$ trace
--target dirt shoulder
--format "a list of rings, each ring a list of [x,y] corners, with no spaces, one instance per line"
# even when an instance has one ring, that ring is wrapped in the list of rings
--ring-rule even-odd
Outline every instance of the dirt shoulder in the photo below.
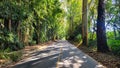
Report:
[[[106,54],[104,53],[97,52],[95,48],[83,46],[81,46],[78,48],[93,58],[97,61],[99,62],[108,68],[120,68],[120,58],[119,57],[114,55],[111,53]]]

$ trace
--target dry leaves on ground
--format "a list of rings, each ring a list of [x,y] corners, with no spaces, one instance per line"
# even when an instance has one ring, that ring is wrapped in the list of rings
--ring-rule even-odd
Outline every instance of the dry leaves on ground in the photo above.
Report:
[[[83,46],[81,46],[80,49],[84,52],[88,54],[88,55],[92,57],[97,61],[104,65],[108,68],[120,68],[120,60],[119,62],[120,58],[110,53],[109,54],[101,53],[96,51],[91,48]]]

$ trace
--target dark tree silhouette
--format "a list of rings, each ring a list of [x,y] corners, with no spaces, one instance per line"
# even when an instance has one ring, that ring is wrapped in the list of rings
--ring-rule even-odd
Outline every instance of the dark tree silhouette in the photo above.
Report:
[[[97,25],[97,50],[100,52],[108,52],[109,50],[108,46],[107,45],[106,33],[105,22],[105,0],[99,0],[98,5],[98,12]]]

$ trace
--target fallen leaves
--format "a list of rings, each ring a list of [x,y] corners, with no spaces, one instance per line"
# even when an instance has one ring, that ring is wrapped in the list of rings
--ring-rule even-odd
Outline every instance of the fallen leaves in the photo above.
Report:
[[[115,56],[111,53],[106,54],[104,53],[97,52],[95,49],[83,46],[81,46],[80,49],[84,52],[88,54],[88,55],[92,57],[99,62],[104,65],[108,68],[120,68],[120,60],[119,62],[120,58],[116,56]]]

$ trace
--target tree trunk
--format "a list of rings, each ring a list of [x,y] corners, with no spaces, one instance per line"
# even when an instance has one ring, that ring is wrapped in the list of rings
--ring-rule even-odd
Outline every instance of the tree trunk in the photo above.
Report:
[[[114,23],[113,27],[114,35],[115,40],[117,37],[117,33],[115,28],[116,28]]]
[[[87,15],[88,17],[87,12],[87,8],[88,8],[87,4],[87,0],[83,0],[83,4],[82,13],[82,41],[83,39],[82,45],[83,45],[87,46],[88,44],[88,19]]]
[[[40,34],[41,33],[37,32],[36,31],[37,37],[36,43],[39,44],[40,42]]]
[[[118,17],[119,19],[118,18],[120,24],[120,0],[118,0],[119,10]],[[118,32],[119,34],[119,38],[120,36],[120,28]]]
[[[109,50],[108,46],[107,45],[106,33],[105,22],[105,2],[104,4],[105,0],[99,0],[98,5],[98,12],[97,25],[97,50],[100,52],[108,52]]]
[[[24,41],[25,45],[30,45],[28,44],[29,42],[29,28],[26,28],[26,32],[24,36]]]
[[[22,36],[21,32],[22,34],[20,27],[20,21],[18,21],[17,24],[17,32],[18,38],[21,42],[22,40]]]
[[[4,26],[5,30],[6,30],[10,29],[8,28],[8,24],[9,20],[8,19],[4,19],[4,24],[5,28]]]
[[[8,29],[11,33],[11,28],[12,30],[11,26],[11,22],[12,22],[10,18],[9,20],[8,25]]]

